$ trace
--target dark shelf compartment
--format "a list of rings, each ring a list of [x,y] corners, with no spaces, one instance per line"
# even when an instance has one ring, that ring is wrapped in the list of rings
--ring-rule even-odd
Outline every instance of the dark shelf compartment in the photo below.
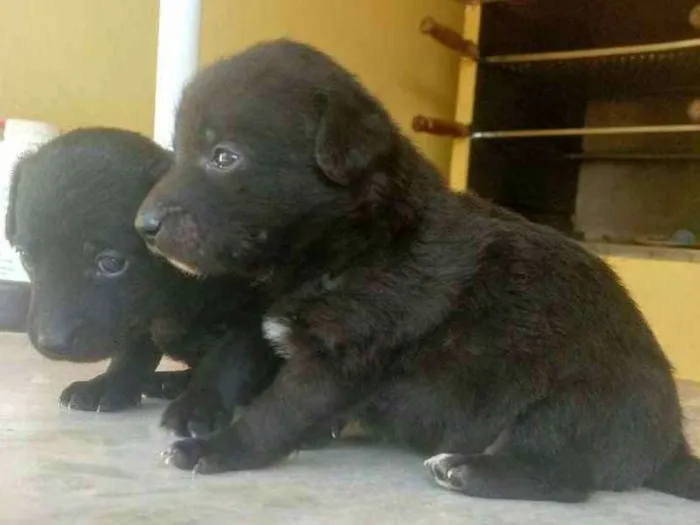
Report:
[[[480,48],[483,56],[522,53],[528,53],[622,46],[697,38],[700,33],[690,22],[690,11],[699,4],[698,0],[667,0],[663,3],[634,0],[587,0],[524,0],[516,2],[503,1],[483,3]]]
[[[697,91],[700,74],[700,38],[695,39],[652,44],[610,48],[524,54],[490,56],[482,58],[482,65],[501,69],[514,74],[528,76],[544,83],[563,85],[592,97],[616,97],[663,92]]]
[[[696,163],[700,162],[700,51],[699,0],[673,0],[646,2],[635,0],[503,0],[482,3],[474,114],[469,122],[460,122],[470,136],[469,188],[491,200],[576,238],[576,231],[586,232],[586,239],[610,233],[612,242],[628,237],[638,253],[690,253],[700,258],[700,250],[667,245],[666,237],[683,228],[700,235],[700,219],[696,214],[700,183]],[[617,243],[597,243],[608,249]],[[663,239],[656,246],[648,239]]]
[[[584,162],[658,162],[664,163],[669,162],[700,162],[700,153],[659,153],[637,152],[624,152],[614,151],[612,152],[605,152],[583,153],[565,154],[566,158],[573,161]]]

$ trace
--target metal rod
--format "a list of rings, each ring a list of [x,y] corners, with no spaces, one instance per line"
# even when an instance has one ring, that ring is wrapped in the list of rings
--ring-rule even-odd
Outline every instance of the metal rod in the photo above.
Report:
[[[651,134],[694,133],[700,133],[700,125],[647,126],[586,128],[539,129],[533,130],[517,130],[489,131],[475,132],[470,137],[475,140],[484,139],[506,139],[527,138],[550,137],[580,136],[599,135],[618,135]]]
[[[608,153],[602,152],[600,153],[587,153],[569,154],[565,157],[570,160],[591,161],[609,161],[613,162],[642,161],[658,161],[667,162],[671,161],[690,162],[700,161],[700,153],[695,154],[689,153],[652,153],[648,154],[638,153]]]
[[[503,55],[486,57],[482,58],[482,62],[493,64],[515,64],[520,63],[577,60],[589,58],[600,58],[620,56],[651,54],[679,51],[694,49],[700,49],[700,38],[680,41],[663,43],[606,48],[555,52]]]

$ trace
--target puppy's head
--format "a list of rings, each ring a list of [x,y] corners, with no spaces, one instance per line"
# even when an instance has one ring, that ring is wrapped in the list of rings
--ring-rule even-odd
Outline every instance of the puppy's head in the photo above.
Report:
[[[32,298],[28,321],[30,338],[36,348],[50,358],[79,361],[94,361],[113,355],[127,338],[134,338],[146,332],[154,314],[161,311],[172,269],[151,255],[133,228],[133,218],[139,205],[160,174],[167,170],[170,162],[169,154],[139,134],[102,128],[70,132],[54,140],[20,162],[13,176],[6,226],[6,237],[20,253],[32,283]]]
[[[381,105],[347,72],[328,57],[308,46],[284,40],[261,44],[203,70],[185,90],[177,116],[174,165],[143,202],[135,224],[154,251],[161,253],[175,266],[195,274],[214,275],[255,267],[272,246],[291,241],[292,232],[302,223],[308,228],[324,227],[340,216],[382,216],[394,225],[404,225],[412,220],[411,204],[401,195],[407,179],[397,168],[399,151],[406,143]]]

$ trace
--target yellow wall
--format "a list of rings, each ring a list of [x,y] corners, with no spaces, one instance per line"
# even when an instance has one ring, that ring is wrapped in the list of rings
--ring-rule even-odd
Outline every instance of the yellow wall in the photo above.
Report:
[[[665,352],[675,367],[678,377],[700,382],[700,265],[694,263],[671,261],[636,259],[617,257],[606,257],[607,261],[619,274],[645,315]]]
[[[158,0],[0,0],[0,117],[23,117],[50,121],[65,129],[88,125],[111,125],[151,134],[154,98]],[[288,36],[317,45],[333,55],[355,72],[387,105],[399,123],[406,129],[415,113],[452,117],[455,99],[458,58],[418,33],[418,25],[423,16],[430,14],[459,30],[462,24],[463,9],[458,2],[425,0],[203,0],[201,63],[236,52],[259,40]],[[451,141],[422,135],[415,138],[419,146],[443,169],[447,170]]]
[[[319,47],[333,56],[358,75],[368,88],[384,102],[399,124],[408,132],[413,115],[420,113],[453,118],[458,70],[458,59],[450,52],[418,33],[419,22],[424,16],[429,15],[461,31],[464,9],[458,2],[443,0],[204,0],[201,58],[204,63],[239,50],[257,41],[285,36],[304,41]],[[426,135],[415,135],[409,132],[409,136],[446,172],[449,165],[451,141]]]
[[[49,121],[64,129],[88,125],[106,125],[122,127],[150,134],[152,129],[157,35],[157,0],[0,0],[0,117],[28,118]]]

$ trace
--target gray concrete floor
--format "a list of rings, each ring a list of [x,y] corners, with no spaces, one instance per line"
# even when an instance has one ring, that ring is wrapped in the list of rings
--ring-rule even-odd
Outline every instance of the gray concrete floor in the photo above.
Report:
[[[700,522],[700,504],[646,491],[622,494],[597,494],[590,502],[579,505],[474,500],[435,487],[422,466],[422,458],[400,451],[341,442],[326,450],[301,453],[273,469],[208,477],[190,475],[161,464],[158,453],[172,440],[156,426],[163,404],[147,401],[142,408],[119,414],[95,414],[71,412],[57,406],[59,391],[73,380],[90,378],[102,370],[103,365],[78,365],[48,362],[33,351],[22,336],[1,334],[0,347],[0,523],[33,524],[213,524],[393,524],[420,523],[489,525],[493,524],[584,525],[607,524],[691,524]],[[700,386],[681,385],[689,419],[688,430],[695,437],[700,437]]]

